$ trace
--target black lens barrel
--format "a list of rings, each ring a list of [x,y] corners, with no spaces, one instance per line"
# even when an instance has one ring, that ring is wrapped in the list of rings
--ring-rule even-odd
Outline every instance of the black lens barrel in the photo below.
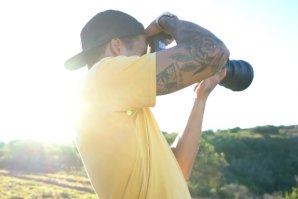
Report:
[[[227,74],[226,76],[219,84],[233,91],[242,91],[249,87],[252,82],[254,75],[254,71],[252,67],[248,62],[241,60],[228,60],[225,66],[227,69]]]

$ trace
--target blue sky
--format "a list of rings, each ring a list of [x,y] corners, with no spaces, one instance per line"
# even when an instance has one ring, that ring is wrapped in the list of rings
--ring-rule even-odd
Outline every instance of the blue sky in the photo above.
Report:
[[[158,3],[150,3],[142,1],[97,1],[93,0],[75,1],[66,0],[62,1],[13,0],[0,3],[1,41],[0,96],[0,140],[6,140],[24,138],[44,139],[54,141],[63,141],[72,139],[74,130],[72,120],[74,113],[74,103],[76,88],[80,80],[86,71],[85,69],[74,72],[70,72],[64,69],[63,64],[67,58],[80,51],[80,41],[79,36],[82,26],[93,16],[98,12],[107,9],[115,9],[124,11],[134,16],[146,26],[155,18],[163,12],[168,11],[172,12],[182,19],[191,21],[208,29],[224,41],[231,53],[231,59],[242,59],[248,61],[253,66],[255,73],[253,82],[247,90],[240,92],[234,92],[218,85],[208,100],[204,121],[203,129],[224,129],[237,127],[246,128],[265,125],[287,125],[298,124],[298,99],[297,95],[298,87],[298,66],[297,62],[298,52],[298,2],[293,0],[259,0],[243,1],[229,0],[191,1],[187,0],[180,2],[165,0]],[[179,92],[157,98],[157,105],[153,110],[162,131],[177,132],[183,129],[193,102],[192,96],[192,85],[190,87]]]

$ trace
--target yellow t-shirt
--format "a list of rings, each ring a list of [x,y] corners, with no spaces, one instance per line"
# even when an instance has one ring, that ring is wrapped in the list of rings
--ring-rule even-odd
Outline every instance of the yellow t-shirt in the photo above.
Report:
[[[136,56],[128,57],[121,56],[112,58],[106,58],[102,60],[90,69],[82,85],[80,116],[78,122],[77,145],[86,169],[97,195],[102,199],[116,199],[120,198],[127,199],[186,199],[190,197],[187,185],[179,166],[169,146],[161,133],[149,108],[155,105],[156,95],[156,65],[155,54],[147,54],[141,57]]]

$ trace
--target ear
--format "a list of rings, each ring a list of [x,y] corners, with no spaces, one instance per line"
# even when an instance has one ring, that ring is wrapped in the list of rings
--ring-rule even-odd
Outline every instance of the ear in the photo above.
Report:
[[[110,49],[112,53],[116,56],[120,55],[122,46],[122,41],[118,38],[113,38],[110,42]]]

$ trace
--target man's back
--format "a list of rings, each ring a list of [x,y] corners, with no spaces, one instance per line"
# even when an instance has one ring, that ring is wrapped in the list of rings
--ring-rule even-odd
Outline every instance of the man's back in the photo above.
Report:
[[[95,189],[100,198],[164,198],[179,199],[191,198],[185,181],[178,164],[166,141],[161,133],[149,108],[155,105],[156,91],[156,79],[155,54],[148,54],[141,57],[124,57],[108,58],[104,59],[93,67],[89,72],[83,86],[80,116],[78,128],[77,143],[84,163],[90,178]]]

